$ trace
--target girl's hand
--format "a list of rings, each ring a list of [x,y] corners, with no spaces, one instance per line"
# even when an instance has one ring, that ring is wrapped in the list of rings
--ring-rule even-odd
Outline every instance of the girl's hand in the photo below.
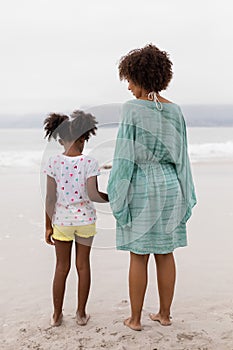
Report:
[[[52,240],[53,229],[51,228],[47,228],[49,229],[46,229],[45,235],[45,239],[46,243],[50,245],[54,245],[54,242]]]

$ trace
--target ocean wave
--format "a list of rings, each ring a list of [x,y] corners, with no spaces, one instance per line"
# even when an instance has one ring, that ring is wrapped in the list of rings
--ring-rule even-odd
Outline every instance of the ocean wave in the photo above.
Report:
[[[189,146],[189,153],[191,161],[192,162],[210,161],[217,160],[233,160],[233,142],[231,141],[226,141],[228,142],[216,143],[191,144]]]
[[[40,168],[43,152],[39,151],[4,151],[0,152],[0,167],[3,168],[36,168]]]

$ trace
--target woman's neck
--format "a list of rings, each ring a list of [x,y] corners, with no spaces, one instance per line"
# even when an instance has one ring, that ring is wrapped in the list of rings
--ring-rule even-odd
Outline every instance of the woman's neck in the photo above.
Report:
[[[162,103],[172,103],[172,102],[166,99],[158,94],[156,94],[158,101]],[[144,95],[137,99],[145,100],[149,100],[148,98],[148,94]]]

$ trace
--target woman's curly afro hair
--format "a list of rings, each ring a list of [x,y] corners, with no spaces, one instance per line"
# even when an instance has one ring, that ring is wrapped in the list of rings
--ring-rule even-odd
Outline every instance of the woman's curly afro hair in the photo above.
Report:
[[[169,58],[168,54],[164,51],[159,50],[156,46],[150,44],[140,49],[136,49],[131,51],[120,59],[119,67],[119,74],[120,80],[131,80],[134,84],[139,86],[145,89],[148,93],[153,91],[155,92],[159,92],[166,89],[172,77],[172,63]]]

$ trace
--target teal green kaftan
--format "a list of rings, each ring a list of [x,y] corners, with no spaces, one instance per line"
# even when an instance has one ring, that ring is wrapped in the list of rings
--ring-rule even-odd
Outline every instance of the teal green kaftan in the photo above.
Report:
[[[150,253],[165,254],[171,252],[176,248],[187,245],[186,230],[186,223],[191,215],[192,208],[196,203],[196,199],[187,150],[186,125],[179,106],[172,103],[162,103],[162,111],[158,110],[154,102],[140,99],[127,102],[122,107],[122,120],[118,132],[113,163],[108,185],[108,193],[111,207],[116,220],[116,241],[117,249],[126,250],[139,254],[146,254]]]

